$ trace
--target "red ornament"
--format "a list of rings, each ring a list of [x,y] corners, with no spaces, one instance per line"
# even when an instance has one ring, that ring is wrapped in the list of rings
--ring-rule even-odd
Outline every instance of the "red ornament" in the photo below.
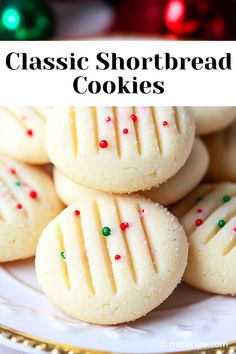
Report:
[[[170,124],[166,121],[163,121],[162,124],[164,127],[168,126]]]
[[[195,225],[198,227],[202,225],[203,224],[203,220],[202,219],[198,219],[195,221]]]
[[[123,133],[125,134],[129,134],[127,133],[129,132],[127,128],[125,128],[124,130],[123,128]]]
[[[36,199],[37,197],[37,192],[33,190],[32,191],[31,190],[29,194],[32,199]]]
[[[100,144],[101,149],[102,147],[103,149],[108,147],[108,143],[107,140],[101,140],[99,146]]]
[[[19,211],[20,210],[23,208],[22,203],[21,205],[20,203],[16,205],[16,207]]]
[[[128,227],[129,229],[129,223],[128,222],[124,222],[120,224],[120,227],[122,231],[125,231]]]
[[[118,32],[126,32],[143,34],[156,33],[165,33],[165,25],[163,15],[166,4],[166,0],[126,0],[124,1],[119,1],[118,5],[116,21],[114,26],[113,31]]]
[[[202,213],[202,209],[198,209],[197,212],[197,213],[201,214],[199,213]]]
[[[179,36],[184,38],[189,37],[203,39],[216,40],[223,39],[225,34],[225,23],[223,19],[221,14],[222,12],[217,3],[212,0],[169,0],[164,13],[164,17],[166,26],[169,31]]]
[[[116,260],[120,260],[121,258],[121,256],[117,254],[118,255],[115,255],[114,259]]]
[[[79,210],[75,210],[74,213],[75,216],[80,216],[80,211]]]

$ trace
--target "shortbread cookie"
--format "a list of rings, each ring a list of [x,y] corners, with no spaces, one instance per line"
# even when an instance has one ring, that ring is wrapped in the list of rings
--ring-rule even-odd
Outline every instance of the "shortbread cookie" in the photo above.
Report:
[[[193,147],[192,151],[187,160],[185,164],[177,173],[177,174],[166,182],[162,184],[157,188],[152,188],[151,190],[143,192],[141,194],[163,205],[168,205],[176,202],[184,197],[200,183],[206,172],[209,164],[209,155],[207,150],[203,142],[198,138],[196,138]]]
[[[185,230],[189,240],[189,256],[188,265],[184,276],[184,280],[191,285],[199,289],[214,293],[236,295],[236,271],[235,267],[236,261],[236,184],[230,183],[222,183],[220,184],[204,184],[199,186],[196,190],[177,205],[173,211],[178,217]]]
[[[207,174],[207,180],[212,181],[229,181],[236,182],[236,122],[230,126],[226,129],[220,132],[207,136],[206,136],[204,140],[207,146],[210,156],[210,163],[209,168]]]
[[[236,118],[236,107],[191,107],[191,110],[195,119],[196,125],[196,132],[201,135],[213,133],[219,131],[223,129],[232,123]]]
[[[68,206],[69,205],[74,203],[77,201],[86,199],[89,197],[94,197],[98,195],[103,195],[106,193],[100,191],[85,187],[78,184],[73,181],[69,178],[64,175],[59,171],[55,168],[54,167],[53,174],[54,182],[57,193],[64,204]]]
[[[5,262],[13,260],[28,258],[34,255],[39,237],[43,229],[62,209],[62,205],[57,196],[51,179],[47,173],[42,169],[35,167],[28,166],[22,163],[16,162],[0,154],[0,262]]]
[[[169,296],[180,281],[186,265],[187,257],[187,242],[185,234],[177,219],[161,206],[143,197],[131,196],[114,196],[104,195],[77,202],[70,206],[51,222],[44,231],[40,239],[36,255],[36,269],[39,281],[48,297],[61,309],[68,314],[76,318],[90,323],[103,324],[115,324],[134,320],[146,314],[160,304]]]
[[[35,164],[43,164],[49,162],[44,143],[44,135],[46,119],[50,109],[46,107],[38,108],[40,107],[0,107],[0,152],[20,161]]]
[[[162,107],[76,107],[72,108],[56,108],[47,123],[46,134],[46,146],[51,160],[59,170],[76,182],[87,187],[108,192],[121,193],[131,192],[148,189],[161,183],[174,175],[185,163],[191,151],[194,137],[194,122],[184,108]]]

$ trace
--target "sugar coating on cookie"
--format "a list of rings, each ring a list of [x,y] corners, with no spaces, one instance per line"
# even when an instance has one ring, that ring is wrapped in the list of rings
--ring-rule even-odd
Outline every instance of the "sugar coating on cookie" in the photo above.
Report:
[[[36,269],[39,281],[46,295],[61,309],[68,314],[76,318],[90,323],[103,324],[115,324],[134,320],[146,314],[165,300],[172,292],[179,282],[186,266],[187,256],[187,242],[185,234],[177,219],[161,206],[143,197],[131,196],[110,196],[106,194],[74,203],[66,209],[50,223],[41,236],[36,255]]]
[[[210,163],[206,178],[207,180],[212,182],[221,181],[229,181],[236,182],[236,121],[226,129],[217,133],[210,135],[206,136],[204,139],[210,155]]]
[[[4,262],[31,257],[35,254],[38,239],[43,229],[62,209],[62,204],[57,196],[51,179],[47,173],[41,168],[33,167],[17,162],[0,154],[0,262]]]
[[[225,128],[231,124],[236,118],[236,107],[199,107],[191,107],[191,110],[195,119],[196,125],[196,130],[197,134],[201,135],[210,134],[221,130]]]
[[[184,197],[196,187],[200,182],[204,176],[207,170],[209,163],[209,155],[207,150],[204,144],[200,138],[196,138],[191,152],[185,164],[177,173],[177,174],[162,184],[157,188],[153,188],[147,191],[141,192],[141,194],[163,205],[168,205],[176,202]]]
[[[0,152],[5,154],[12,158],[16,159],[22,162],[37,164],[43,164],[49,162],[48,156],[46,152],[44,141],[45,123],[51,108],[43,107],[0,107]]]
[[[189,255],[188,264],[184,276],[184,280],[191,285],[199,289],[214,293],[236,295],[236,272],[235,268],[236,260],[236,184],[230,183],[222,183],[220,184],[204,184],[195,189],[192,193],[177,205],[172,211],[179,219],[184,228],[189,240]]]
[[[48,121],[46,129],[46,147],[51,160],[59,170],[76,182],[87,187],[108,192],[121,193],[133,192],[150,188],[163,182],[175,174],[184,164],[191,150],[194,138],[195,129],[193,120],[184,108],[164,107],[75,107],[71,108],[55,108]]]

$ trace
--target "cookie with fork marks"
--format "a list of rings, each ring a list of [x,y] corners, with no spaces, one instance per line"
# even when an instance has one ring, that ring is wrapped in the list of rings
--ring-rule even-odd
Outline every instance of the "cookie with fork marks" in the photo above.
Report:
[[[56,108],[48,120],[46,128],[46,147],[51,160],[62,173],[78,183],[87,187],[107,192],[120,193],[128,193],[148,189],[161,183],[171,177],[183,166],[191,151],[193,143],[195,128],[193,119],[188,115],[188,111],[183,108],[167,107],[74,107],[70,108]]]
[[[236,254],[236,184],[232,183],[221,183],[219,184],[203,184],[198,187],[172,210],[179,219],[184,228],[189,240],[189,255],[188,264],[184,276],[184,280],[191,285],[199,289],[218,294],[231,295],[236,295],[236,278],[235,274]]]
[[[44,291],[54,304],[71,316],[90,323],[107,325],[121,323],[134,320],[145,315],[160,304],[169,296],[180,281],[186,265],[188,249],[185,233],[175,217],[161,206],[145,198],[136,196],[111,196],[104,194],[81,200],[70,206],[54,219],[44,231],[40,239],[36,255],[36,269],[39,281]]]
[[[0,262],[4,262],[27,258],[34,255],[39,237],[43,229],[48,223],[52,219],[62,210],[63,206],[56,194],[51,178],[43,169],[26,165],[15,161],[3,155],[0,155]]]

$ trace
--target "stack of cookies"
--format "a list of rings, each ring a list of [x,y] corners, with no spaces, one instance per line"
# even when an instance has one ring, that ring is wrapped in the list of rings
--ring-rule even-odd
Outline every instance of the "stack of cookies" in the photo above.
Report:
[[[49,109],[45,108],[2,108],[0,115],[0,262],[26,258],[36,254],[36,268],[38,279],[46,295],[62,310],[75,318],[92,323],[107,325],[136,320],[161,304],[173,291],[182,279],[193,286],[209,292],[234,295],[236,291],[234,267],[236,263],[236,186],[236,122],[236,107],[194,107],[190,109],[179,107],[77,107]],[[41,167],[36,167],[28,164],[44,164],[49,162],[53,164],[53,178]],[[205,175],[207,183],[200,184]]]

